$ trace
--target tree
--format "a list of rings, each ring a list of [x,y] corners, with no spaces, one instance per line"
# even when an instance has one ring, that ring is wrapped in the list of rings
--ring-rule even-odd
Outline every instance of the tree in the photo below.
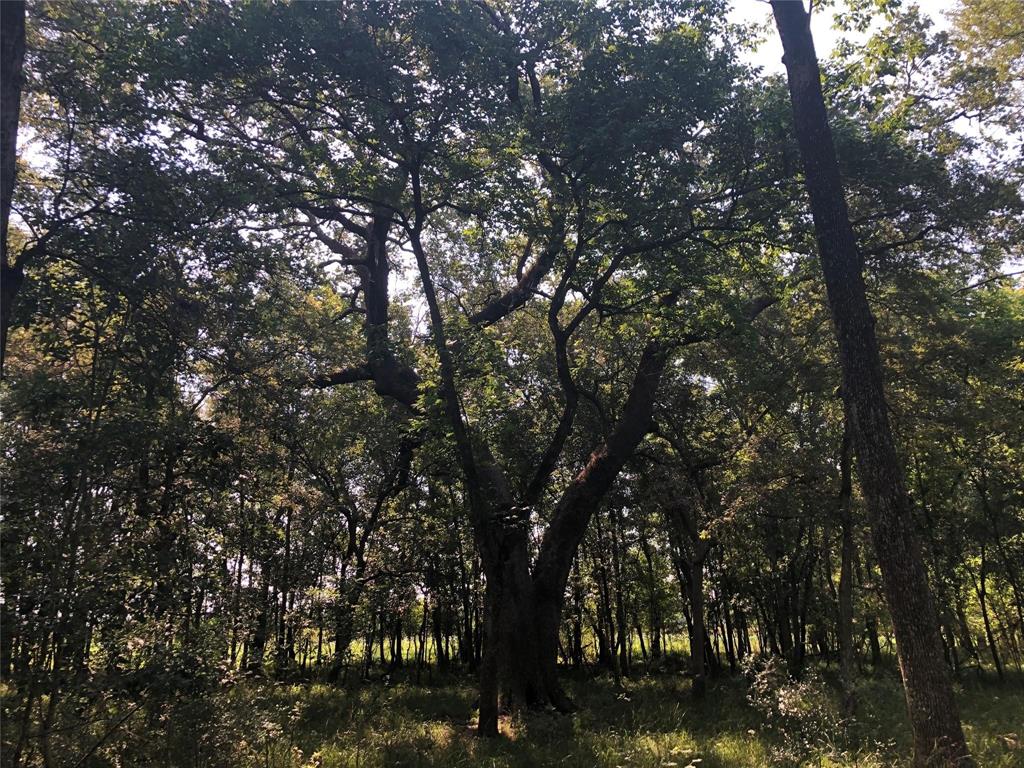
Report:
[[[1024,25],[1017,5],[1011,0],[964,0],[952,14],[953,27],[952,40],[964,59],[964,64],[952,73],[949,80],[951,85],[957,77],[967,107],[994,112],[1008,129],[1019,132],[1024,118]]]
[[[911,502],[905,486],[885,403],[882,366],[871,311],[866,297],[861,259],[849,217],[822,92],[818,66],[807,14],[801,3],[772,2],[772,8],[783,45],[794,115],[794,126],[803,161],[805,177],[838,344],[843,376],[843,391],[852,427],[861,483],[868,504],[876,552],[882,570],[887,600],[891,611],[914,736],[916,765],[926,765],[937,760],[950,765],[971,764],[946,666],[943,661],[941,637],[924,564],[911,521]]]
[[[263,180],[258,213],[314,241],[354,274],[353,309],[363,315],[365,357],[315,380],[319,387],[370,381],[378,393],[402,403],[413,415],[436,402],[454,440],[490,595],[481,731],[496,734],[498,690],[509,703],[568,705],[555,676],[558,627],[569,570],[591,515],[646,432],[660,377],[678,340],[668,331],[652,334],[639,358],[633,383],[617,401],[619,417],[580,456],[564,454],[580,402],[570,365],[575,337],[614,308],[620,282],[639,281],[635,289],[620,292],[624,304],[645,309],[655,323],[673,311],[679,289],[689,284],[684,265],[703,258],[688,242],[697,217],[708,231],[743,186],[719,182],[745,172],[716,153],[694,158],[670,173],[677,145],[688,131],[732,131],[732,115],[724,96],[733,72],[702,30],[714,16],[694,5],[683,28],[653,8],[592,9],[575,18],[563,8],[541,7],[522,14],[524,28],[514,32],[509,9],[462,5],[434,15],[414,6],[396,6],[386,24],[374,7],[351,6],[280,8],[272,13],[213,6],[196,27],[191,17],[159,18],[160,25],[191,25],[184,62],[205,61],[200,80],[186,85],[186,74],[170,65],[146,85],[166,104],[153,115],[192,139],[225,171]],[[519,478],[501,468],[512,465],[467,418],[466,366],[480,366],[461,350],[487,348],[489,330],[539,294],[543,281],[552,293],[546,313],[563,406],[534,471]],[[411,249],[430,318],[438,379],[433,382],[390,333],[389,280],[395,252]],[[468,246],[500,249],[503,270],[516,272],[516,283],[488,297],[481,283],[470,281],[472,312],[440,291],[447,279],[440,254]],[[550,516],[532,575],[527,533],[530,519],[550,503]],[[552,501],[545,497],[553,472],[579,460],[581,468]],[[275,68],[258,76],[249,64],[254,47],[270,50]],[[597,110],[627,78],[634,83],[609,115]],[[316,60],[315,77],[294,56],[311,45],[325,54]],[[252,34],[223,40],[225,13]],[[699,96],[680,89],[684,72],[701,72]],[[618,124],[639,109],[647,112],[637,128],[619,135]],[[148,46],[144,12],[124,22]],[[661,88],[666,115],[651,108],[649,94]],[[219,106],[226,101],[238,105],[238,113],[225,122]],[[260,128],[254,137],[240,128],[248,121]],[[479,148],[467,156],[460,150],[468,141]],[[473,231],[488,231],[488,239],[466,238]],[[675,75],[660,70],[664,61],[672,61]],[[541,47],[531,51],[526,29]],[[648,200],[655,179],[662,191]],[[657,253],[665,266],[646,263]],[[325,89],[339,97],[324,102]]]
[[[17,171],[16,148],[21,105],[22,74],[25,51],[25,3],[21,0],[12,0],[1,5],[0,30],[0,79],[2,91],[0,95],[0,204],[0,313],[0,376],[2,378],[12,306],[23,278],[22,264],[18,260],[10,261],[8,251],[9,219]]]

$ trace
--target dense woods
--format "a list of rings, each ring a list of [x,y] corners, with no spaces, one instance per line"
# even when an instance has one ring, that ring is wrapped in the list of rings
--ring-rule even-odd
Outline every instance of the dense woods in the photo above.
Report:
[[[734,23],[726,1],[120,2],[2,2],[2,614],[0,618],[4,766],[457,764],[452,752],[394,753],[356,737],[354,759],[325,724],[376,716],[379,695],[425,696],[451,711],[442,746],[477,764],[687,765],[684,751],[533,754],[514,764],[506,751],[628,702],[724,724],[723,701],[753,723],[748,748],[703,765],[1012,765],[1021,758],[1020,731],[987,735],[973,724],[972,701],[995,700],[1010,723],[1024,721],[1024,247],[1022,134],[1024,9],[1017,0],[961,0],[941,25],[915,5],[853,0],[834,8],[841,44],[816,54],[806,5],[790,0],[762,4],[762,26]],[[899,747],[863,736],[887,681],[903,690]],[[785,71],[770,75],[749,56],[765,36],[781,41]],[[246,716],[283,701],[284,716]]]

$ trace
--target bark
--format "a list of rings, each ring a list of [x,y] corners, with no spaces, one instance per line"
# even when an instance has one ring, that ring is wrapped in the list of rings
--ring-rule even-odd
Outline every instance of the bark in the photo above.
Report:
[[[452,432],[467,494],[476,542],[486,576],[484,649],[481,670],[478,734],[496,736],[500,702],[507,706],[552,704],[565,712],[572,707],[557,679],[558,639],[565,592],[572,563],[589,521],[618,474],[651,427],[654,399],[671,350],[667,341],[654,337],[647,343],[623,410],[607,439],[591,454],[590,459],[561,495],[543,537],[534,571],[530,573],[529,548],[530,505],[516,503],[504,474],[483,440],[475,439],[463,417],[459,401],[455,368],[442,314],[421,236],[426,217],[418,167],[410,171],[416,218],[407,228],[429,312],[433,346],[438,358],[444,410]],[[663,303],[671,306],[676,297],[670,296]]]
[[[291,533],[293,509],[289,504],[285,511],[285,531],[284,550],[280,576],[280,605],[278,615],[276,638],[275,667],[275,674],[280,677],[287,673],[288,668],[294,660],[294,649],[289,641],[287,621],[288,613],[288,598],[291,592],[290,578],[291,562]],[[291,482],[291,470],[288,477]]]
[[[478,733],[483,736],[496,736],[498,732],[499,698],[504,698],[506,706],[534,702],[540,693],[536,681],[536,629],[532,621],[533,591],[529,570],[527,527],[529,519],[528,510],[516,507],[504,477],[485,446],[475,447],[459,405],[454,362],[448,344],[444,320],[420,237],[423,221],[418,173],[414,172],[412,178],[414,195],[417,201],[417,215],[410,237],[430,315],[433,345],[438,358],[441,377],[441,392],[446,416],[451,427],[467,493],[477,548],[480,553],[486,579],[484,630],[485,640],[481,670]]]
[[[962,594],[957,590],[955,601],[956,614],[958,621],[958,626],[961,636],[962,646],[974,660],[977,667],[980,671],[981,665],[981,661],[979,651],[973,640],[966,614],[966,611]]]
[[[733,627],[733,623],[728,604],[724,602],[721,605],[721,610],[723,625],[723,635],[727,659],[729,663],[731,673],[735,674],[737,670],[737,645],[734,641]]]
[[[838,595],[838,638],[840,662],[840,675],[843,691],[842,707],[844,715],[849,716],[853,715],[856,708],[856,701],[853,687],[855,670],[854,663],[853,624],[853,570],[854,546],[851,503],[852,489],[851,466],[852,440],[848,429],[844,429],[840,472],[841,476],[839,500],[841,535],[841,559]]]
[[[993,630],[991,624],[990,613],[988,609],[987,592],[987,567],[985,546],[981,546],[981,550],[979,579],[975,584],[982,615],[986,641],[1000,682],[1004,682],[1004,675],[1003,666],[1000,659]]]
[[[644,556],[647,570],[649,601],[649,610],[651,641],[651,660],[658,660],[661,656],[661,634],[662,622],[657,579],[655,575],[649,537],[642,535],[640,539],[641,550]]]
[[[484,674],[484,685],[497,694],[497,705],[506,712],[524,707],[537,707],[552,702],[552,697],[541,675],[542,671],[538,663],[538,636],[535,618],[534,586],[529,571],[529,545],[526,526],[515,526],[490,542],[488,554],[483,559],[487,585],[485,597],[488,609],[485,619],[484,659],[483,666],[496,679],[490,680]],[[480,731],[489,733],[497,729],[493,719],[497,713],[493,697],[488,703],[492,705],[485,713],[482,697],[480,717]]]
[[[519,278],[516,285],[503,294],[493,299],[469,318],[471,323],[477,325],[491,325],[526,303],[535,292],[544,276],[549,272],[565,242],[565,225],[564,216],[556,219],[550,241],[536,260]]]
[[[390,261],[388,253],[388,238],[392,225],[392,212],[379,206],[373,210],[369,224],[364,228],[356,227],[365,244],[363,256],[355,259],[350,247],[329,239],[328,246],[351,262],[360,280],[360,291],[364,298],[366,318],[363,327],[366,350],[366,362],[315,379],[313,385],[323,388],[360,381],[371,381],[378,395],[392,398],[413,411],[416,407],[420,380],[417,373],[398,359],[393,351],[389,335],[389,287]]]
[[[267,575],[270,569],[265,564],[263,569],[264,573],[262,577],[263,585],[257,614],[248,645],[244,669],[248,672],[259,675],[263,674],[263,668],[268,628],[268,604],[270,597],[270,587]]]
[[[25,3],[21,0],[6,0],[0,4],[0,90],[0,218],[0,323],[0,376],[2,378],[13,305],[23,280],[22,264],[10,261],[8,250],[8,227],[17,170],[16,153],[25,48]]]
[[[704,580],[705,565],[713,541],[701,537],[688,502],[681,500],[667,508],[666,516],[670,529],[670,536],[678,553],[678,559],[686,562],[677,564],[677,577],[685,588],[685,595],[690,607],[687,619],[687,625],[690,647],[690,672],[693,682],[691,692],[695,699],[702,699],[706,692],[707,669],[710,656],[707,651],[708,639],[705,611]],[[683,546],[683,541],[689,541],[689,557]]]
[[[612,648],[614,639],[614,627],[611,615],[611,600],[607,569],[604,561],[603,552],[597,553],[591,552],[592,568],[598,591],[594,625],[598,647],[598,666],[610,670],[616,670],[616,663]],[[598,516],[596,522],[596,537],[599,550],[604,550],[604,539],[600,516]]]
[[[796,133],[839,350],[843,381],[858,462],[859,476],[867,503],[885,594],[891,611],[913,735],[915,765],[971,765],[947,668],[944,662],[938,621],[911,516],[911,505],[893,438],[884,395],[882,365],[854,233],[850,220],[821,88],[820,75],[809,24],[809,16],[801,3],[773,0],[772,7],[784,50]]]
[[[544,681],[557,706],[566,707],[568,702],[557,681],[556,667],[558,634],[566,585],[574,557],[592,516],[627,461],[650,429],[655,397],[669,358],[669,348],[661,339],[652,339],[646,344],[625,405],[610,435],[591,455],[587,464],[565,490],[557,503],[551,522],[544,534],[533,575],[535,584],[536,618],[540,642],[540,661]]]
[[[1011,588],[1019,631],[1024,632],[1024,590],[1022,590],[1018,573],[1014,559],[1007,554],[1003,533],[1000,529],[999,521],[1002,505],[997,498],[995,503],[990,502],[989,494],[983,481],[976,481],[975,486],[981,502],[983,510],[991,525],[993,538],[1003,568],[1003,572]]]
[[[579,571],[579,558],[575,558],[573,566],[572,581],[573,618],[571,632],[571,663],[576,670],[582,668],[584,662],[583,639],[584,615],[584,597],[582,581]]]
[[[615,582],[616,623],[619,629],[618,638],[618,659],[619,667],[623,674],[628,676],[630,672],[629,643],[629,636],[623,590],[622,558],[620,554],[621,544],[621,530],[619,514],[617,509],[612,509],[611,545],[613,571]]]
[[[706,693],[706,647],[707,637],[704,607],[704,559],[695,557],[690,563],[689,584],[692,624],[692,629],[690,637],[690,657],[692,680],[692,696],[697,699],[703,699]]]
[[[808,616],[812,598],[813,576],[819,550],[814,544],[810,537],[808,543],[810,551],[804,570],[804,576],[799,615],[799,631],[798,646],[797,669],[801,675],[806,659]]]
[[[874,669],[878,670],[882,663],[882,654],[878,628],[878,622],[877,617],[872,615],[865,618],[865,629],[867,636],[871,657],[871,664]]]
[[[448,629],[449,623],[447,609],[435,603],[433,614],[431,618],[431,632],[433,639],[438,670],[442,672],[447,671],[450,662],[448,652]]]

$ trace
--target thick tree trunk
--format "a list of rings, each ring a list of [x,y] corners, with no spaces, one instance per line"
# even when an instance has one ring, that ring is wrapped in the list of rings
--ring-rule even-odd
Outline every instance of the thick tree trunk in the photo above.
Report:
[[[802,2],[772,1],[772,7],[784,50],[797,139],[801,153],[821,260],[838,343],[844,388],[858,461],[860,482],[866,499],[885,592],[891,612],[914,739],[915,765],[973,765],[969,756],[943,653],[937,618],[911,516],[911,506],[889,422],[884,394],[882,365],[853,229],[850,222],[844,192],[821,88],[820,75],[808,18]]]
[[[486,579],[484,630],[484,654],[481,665],[478,735],[490,737],[498,734],[498,717],[501,706],[533,705],[541,702],[544,676],[539,663],[534,591],[529,569],[528,531],[530,510],[514,505],[506,479],[484,444],[476,445],[463,418],[458,396],[455,367],[448,344],[443,318],[420,237],[423,213],[418,204],[416,225],[409,233],[430,315],[434,347],[439,359],[445,412],[453,433],[469,503],[474,532]],[[418,172],[411,177],[417,202],[420,196]],[[557,626],[554,652],[557,653]]]
[[[625,464],[649,430],[655,397],[669,358],[669,349],[660,339],[652,339],[645,347],[628,397],[620,416],[608,438],[591,455],[590,459],[559,499],[550,524],[544,535],[534,572],[536,611],[542,677],[554,705],[564,711],[572,706],[558,682],[556,669],[559,629],[567,581],[576,552],[592,516]]]
[[[569,572],[588,523],[620,471],[649,430],[656,393],[671,350],[664,340],[653,337],[644,348],[632,387],[621,414],[608,438],[592,453],[587,464],[562,493],[544,535],[532,578],[529,569],[528,536],[530,508],[515,504],[505,475],[490,454],[485,442],[475,441],[463,417],[458,395],[455,366],[447,338],[444,321],[421,238],[425,216],[418,168],[409,172],[417,216],[408,230],[430,316],[433,345],[438,357],[445,413],[451,427],[469,503],[476,542],[487,578],[484,655],[481,672],[478,734],[496,736],[500,700],[531,705],[550,703],[563,711],[572,707],[558,681],[557,668],[559,627]],[[662,300],[667,307],[675,302],[674,294]]]
[[[503,704],[551,705],[563,712],[573,708],[558,679],[557,670],[559,629],[568,579],[576,552],[591,518],[625,463],[648,431],[655,393],[668,358],[667,350],[660,342],[650,341],[643,352],[631,392],[620,417],[607,440],[591,455],[590,460],[562,495],[542,541],[541,550],[531,579],[528,567],[526,520],[519,520],[511,530],[506,526],[498,541],[491,532],[479,544],[487,577],[488,613],[481,692],[480,733],[495,733],[499,704],[494,700],[497,693]]]
[[[10,261],[8,251],[8,227],[16,175],[16,150],[21,98],[23,64],[25,51],[25,3],[21,0],[4,0],[0,5],[0,219],[0,311],[0,377],[2,377],[14,301],[23,281],[22,265]]]
[[[498,711],[512,711],[520,708],[541,706],[550,702],[551,698],[541,674],[538,652],[538,641],[532,580],[529,571],[528,535],[524,526],[517,530],[505,531],[481,549],[487,581],[483,672],[481,676],[481,695],[479,729],[482,734],[493,735],[497,730]]]

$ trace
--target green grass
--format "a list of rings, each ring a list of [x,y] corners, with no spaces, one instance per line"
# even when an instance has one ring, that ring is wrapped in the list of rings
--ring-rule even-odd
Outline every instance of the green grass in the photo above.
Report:
[[[457,680],[433,687],[377,683],[347,690],[318,685],[237,686],[231,694],[237,707],[251,714],[252,701],[258,700],[258,722],[233,762],[266,768],[413,766],[512,768],[536,766],[618,766],[700,768],[789,765],[840,766],[895,766],[909,763],[910,739],[900,690],[894,678],[867,679],[860,684],[861,716],[843,730],[815,731],[815,715],[796,738],[784,727],[764,721],[766,717],[747,702],[745,681],[733,678],[713,683],[704,702],[691,702],[686,681],[679,677],[667,675],[626,681],[620,690],[608,679],[569,681],[569,689],[581,709],[571,716],[541,712],[503,721],[501,740],[479,740],[472,733],[473,681]],[[979,765],[1000,768],[1024,765],[1024,751],[1013,747],[1013,734],[1020,735],[1024,721],[1024,693],[1019,682],[1003,687],[974,682],[959,692],[967,735]]]
[[[241,679],[222,687],[183,689],[162,697],[152,688],[142,708],[122,698],[102,696],[82,710],[82,699],[66,698],[62,707],[76,707],[50,739],[49,748],[58,765],[81,765],[85,768],[136,766],[208,768],[338,768],[429,767],[531,768],[535,766],[689,768],[730,768],[792,765],[872,768],[909,765],[911,741],[900,686],[893,670],[862,678],[858,686],[860,712],[853,722],[839,723],[835,683],[827,670],[811,673],[808,683],[774,688],[756,704],[749,700],[747,679],[737,677],[712,680],[704,702],[691,700],[687,679],[672,671],[623,681],[621,689],[608,677],[565,679],[579,710],[570,716],[540,711],[502,720],[502,738],[482,741],[473,734],[474,681],[468,677],[455,677],[419,686],[410,681],[355,683],[347,687]],[[968,676],[957,688],[966,733],[979,767],[988,768],[1024,767],[1024,675],[1000,684]],[[39,741],[28,753],[28,766],[44,763]],[[5,748],[15,735],[9,718],[5,724]],[[85,727],[68,728],[78,717]]]

